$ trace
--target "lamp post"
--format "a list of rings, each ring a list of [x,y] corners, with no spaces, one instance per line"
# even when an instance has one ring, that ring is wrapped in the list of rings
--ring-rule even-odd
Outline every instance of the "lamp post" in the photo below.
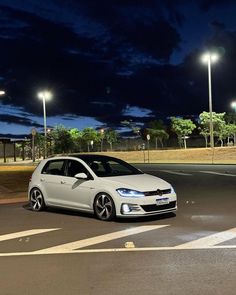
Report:
[[[43,91],[38,93],[38,98],[41,99],[42,99],[43,103],[43,107],[44,123],[44,158],[46,158],[47,154],[47,132],[46,115],[46,100],[47,100],[51,99],[52,95],[49,91]]]
[[[100,131],[101,135],[101,152],[103,152],[103,143],[104,135],[104,131],[103,127]]]
[[[211,148],[214,148],[214,139],[213,132],[214,132],[213,128],[213,124],[212,105],[212,91],[211,72],[211,67],[212,63],[216,62],[219,58],[218,54],[209,52],[202,54],[202,62],[207,64],[208,66],[208,77],[209,95],[209,104],[210,122],[210,144]]]
[[[234,109],[235,113],[235,117],[236,115],[236,101],[233,101],[231,104],[231,107]],[[236,133],[234,133],[234,146],[236,146]],[[234,122],[235,124],[235,121]]]

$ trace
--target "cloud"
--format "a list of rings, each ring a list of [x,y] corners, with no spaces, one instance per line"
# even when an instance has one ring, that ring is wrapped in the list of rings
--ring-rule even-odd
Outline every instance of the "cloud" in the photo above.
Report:
[[[182,39],[179,31],[185,20],[185,16],[180,11],[181,5],[185,5],[188,1],[153,1],[135,0],[98,1],[77,1],[71,0],[65,4],[65,1],[48,1],[43,10],[39,1],[25,1],[21,8],[21,1],[11,1],[11,6],[4,0],[5,6],[1,6],[0,24],[3,28],[0,38],[0,48],[1,62],[0,67],[1,85],[5,86],[11,102],[7,96],[2,103],[6,104],[10,103],[16,107],[22,107],[25,112],[35,116],[42,116],[42,103],[37,97],[37,92],[45,88],[52,91],[53,99],[47,103],[47,115],[52,118],[69,114],[76,117],[93,117],[98,125],[103,124],[119,126],[122,120],[131,120],[140,123],[139,110],[148,109],[153,114],[161,116],[191,113],[198,113],[208,108],[208,99],[206,69],[198,61],[200,51],[191,53],[181,65],[169,65],[168,61],[176,50],[180,50]],[[233,72],[236,48],[235,32],[226,32],[223,21],[217,19],[210,24],[215,28],[213,37],[204,46],[225,46],[225,56],[221,66],[214,66],[213,85],[214,105],[216,110],[223,106],[222,97],[226,100],[234,91]],[[17,117],[9,117],[5,115],[2,120],[23,123],[29,126],[34,125],[34,120]],[[201,8],[206,10],[223,1],[201,1]],[[218,82],[220,70],[228,78]],[[143,121],[151,120],[151,114],[142,117]],[[126,109],[127,105],[131,106],[129,110]],[[228,63],[230,57],[232,64]]]
[[[201,0],[200,3],[200,7],[203,11],[207,11],[213,7],[213,6],[222,5],[224,6],[232,3],[236,3],[235,2],[234,0]]]
[[[216,32],[220,31],[225,30],[225,24],[216,20],[214,22],[213,20],[210,24],[210,25]]]
[[[5,123],[11,124],[15,124],[22,125],[30,127],[35,127],[42,128],[42,125],[41,125],[36,122],[24,117],[17,116],[5,114],[0,114],[0,121],[7,122]]]
[[[142,95],[137,98],[142,99],[144,91],[133,84],[141,82],[140,71],[135,66],[156,63],[150,57],[150,53],[158,59],[167,59],[178,42],[178,35],[172,27],[165,21],[153,22],[144,25],[140,20],[137,24],[130,24],[127,28],[120,27],[120,23],[116,26],[112,27],[111,23],[107,25],[108,30],[112,35],[110,44],[106,39],[97,39],[97,37],[86,37],[77,33],[70,27],[61,23],[56,23],[37,14],[1,5],[1,9],[9,23],[15,23],[17,28],[17,35],[11,26],[7,28],[0,40],[0,53],[2,57],[1,67],[5,83],[8,89],[8,94],[14,99],[10,102],[17,106],[21,106],[28,112],[39,116],[42,111],[41,104],[37,97],[37,92],[44,88],[51,89],[54,97],[47,105],[47,112],[49,116],[73,113],[78,116],[92,116],[101,120],[109,113],[121,113],[127,103],[133,104],[137,91],[141,90]],[[131,80],[127,81],[121,73],[127,72],[132,65]],[[169,34],[170,32],[170,37],[167,41],[161,40],[162,30]],[[126,49],[132,56],[132,64],[127,63],[128,56],[123,56]],[[154,33],[158,42],[152,42]],[[112,90],[107,94],[107,86]],[[3,103],[9,103],[7,97]],[[143,37],[143,42],[139,35],[140,33]],[[121,14],[118,21],[122,21]],[[130,86],[135,87],[130,90]],[[138,30],[136,33],[135,25]]]

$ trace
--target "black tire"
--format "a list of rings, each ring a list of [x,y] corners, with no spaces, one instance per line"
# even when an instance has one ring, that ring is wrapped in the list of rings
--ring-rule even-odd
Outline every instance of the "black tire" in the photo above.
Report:
[[[43,195],[41,191],[37,188],[33,188],[30,193],[30,205],[32,210],[35,211],[41,211],[45,209],[45,204]]]
[[[95,197],[94,204],[94,212],[97,218],[104,221],[109,221],[114,219],[116,215],[116,211],[114,202],[111,196],[105,193],[100,193]]]

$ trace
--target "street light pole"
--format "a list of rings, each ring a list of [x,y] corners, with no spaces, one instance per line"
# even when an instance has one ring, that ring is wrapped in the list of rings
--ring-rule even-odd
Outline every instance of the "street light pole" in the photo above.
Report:
[[[235,112],[235,117],[236,115],[236,101],[233,101],[231,104],[231,106],[234,110]],[[236,146],[236,133],[234,133],[234,146]],[[235,125],[235,120],[234,123]]]
[[[44,92],[39,92],[38,95],[39,98],[42,99],[43,103],[43,108],[44,124],[44,158],[48,157],[47,156],[47,131],[46,114],[46,100],[49,100],[52,96],[50,92],[48,91],[42,91]]]
[[[205,63],[207,63],[208,69],[208,79],[209,97],[209,106],[210,120],[209,124],[210,130],[210,147],[213,148],[214,148],[214,135],[213,120],[212,101],[212,85],[211,72],[211,68],[212,62],[216,62],[218,60],[219,56],[215,53],[212,53],[208,52],[203,55],[202,56],[202,61]]]
[[[103,127],[100,131],[101,135],[101,152],[103,152],[103,143],[104,135],[104,131]]]
[[[43,106],[44,122],[44,158],[48,157],[47,156],[47,131],[46,116],[46,108],[45,95],[43,94]]]
[[[213,123],[212,106],[212,91],[211,74],[211,55],[209,55],[208,62],[208,77],[209,93],[209,105],[210,121],[210,144],[211,148],[214,148],[214,140],[213,131],[214,133],[213,127]]]

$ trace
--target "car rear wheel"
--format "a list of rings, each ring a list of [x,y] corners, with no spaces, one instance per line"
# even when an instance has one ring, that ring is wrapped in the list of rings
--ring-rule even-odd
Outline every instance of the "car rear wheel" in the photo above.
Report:
[[[94,212],[97,218],[104,221],[108,221],[113,220],[116,214],[115,205],[113,200],[110,195],[109,195],[105,193],[101,193],[97,195],[94,201]]]
[[[35,188],[31,190],[30,195],[30,201],[31,209],[34,211],[43,211],[41,210],[45,209],[45,204],[42,192],[37,188]]]

